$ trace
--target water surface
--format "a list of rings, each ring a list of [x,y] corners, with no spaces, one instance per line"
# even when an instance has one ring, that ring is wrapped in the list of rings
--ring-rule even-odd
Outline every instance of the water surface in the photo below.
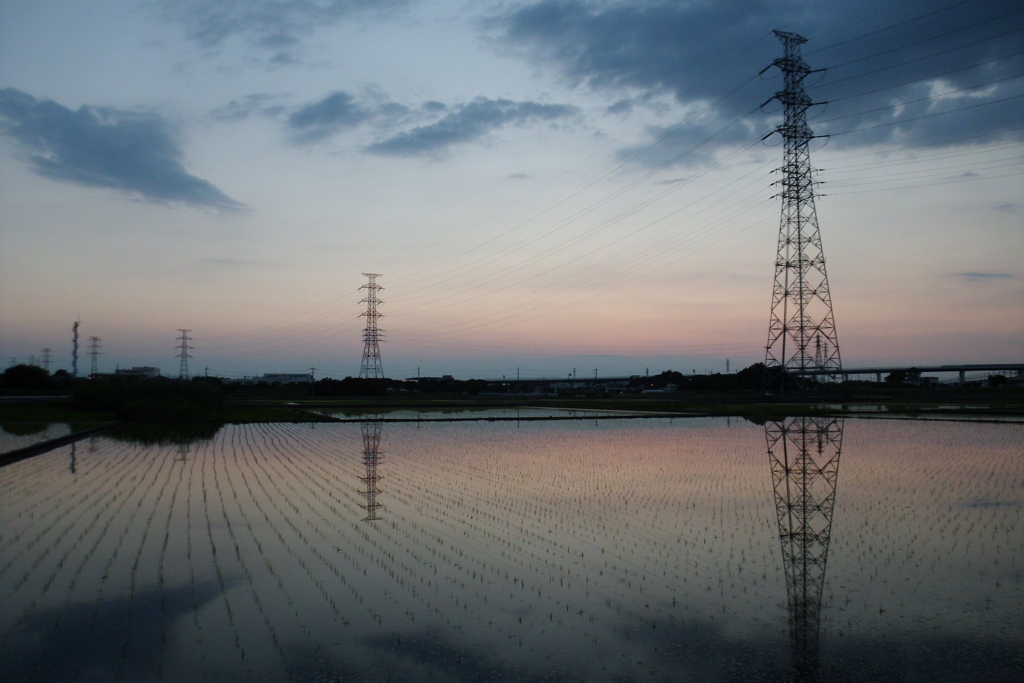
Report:
[[[225,426],[211,439],[137,442],[100,437],[58,450],[0,469],[0,658],[6,680],[149,681],[336,680],[541,681],[1020,680],[1024,673],[1024,519],[1024,427],[1017,425],[797,418],[759,426],[734,417],[637,421],[309,424]]]

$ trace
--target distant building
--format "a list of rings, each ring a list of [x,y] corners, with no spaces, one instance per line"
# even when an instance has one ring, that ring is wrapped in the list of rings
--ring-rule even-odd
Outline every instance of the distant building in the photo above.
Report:
[[[130,368],[118,368],[112,373],[93,373],[89,375],[90,379],[101,380],[126,379],[153,379],[161,376],[160,368],[149,366],[137,366]]]
[[[161,372],[159,368],[150,366],[137,366],[129,369],[121,369],[119,368],[115,370],[115,375],[122,377],[149,378],[161,377]]]
[[[249,381],[258,382],[266,382],[270,384],[279,383],[279,384],[306,383],[310,382],[312,378],[309,373],[267,373],[260,377],[254,377]]]

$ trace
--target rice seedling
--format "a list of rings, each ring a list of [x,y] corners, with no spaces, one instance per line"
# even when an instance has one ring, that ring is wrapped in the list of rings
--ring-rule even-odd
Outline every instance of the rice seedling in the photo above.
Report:
[[[0,651],[17,675],[72,679],[97,666],[111,678],[304,680],[375,676],[368,662],[377,661],[406,677],[457,677],[460,665],[493,654],[521,676],[656,679],[698,660],[710,667],[753,661],[784,669],[788,656],[787,587],[771,473],[766,464],[763,426],[704,419],[671,422],[390,424],[381,434],[377,462],[379,514],[367,519],[365,444],[358,425],[227,425],[211,439],[195,443],[125,443],[101,438],[73,476],[56,452],[0,470],[0,594],[10,600],[0,619]],[[911,650],[950,637],[969,650],[982,640],[1009,645],[1024,638],[1018,616],[1024,603],[1021,543],[1024,426],[847,420],[821,607],[822,661],[844,657],[843,643],[863,644],[883,636]],[[72,646],[81,622],[97,644],[90,660]]]

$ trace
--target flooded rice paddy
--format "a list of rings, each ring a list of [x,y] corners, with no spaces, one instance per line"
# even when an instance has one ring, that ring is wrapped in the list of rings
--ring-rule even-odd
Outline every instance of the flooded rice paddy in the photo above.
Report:
[[[71,426],[65,423],[23,422],[19,423],[0,424],[0,454],[16,450],[71,434]]]
[[[1024,429],[1023,425],[797,418],[757,425],[735,417],[639,421],[287,424],[225,426],[210,438],[133,441],[97,436],[0,469],[0,678],[13,681],[815,681],[1007,681],[1024,679]]]

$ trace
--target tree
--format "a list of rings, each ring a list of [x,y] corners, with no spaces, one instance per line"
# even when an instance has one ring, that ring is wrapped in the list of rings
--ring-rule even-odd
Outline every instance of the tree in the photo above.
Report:
[[[42,368],[34,365],[20,364],[6,369],[2,376],[2,383],[5,388],[21,390],[46,389],[50,383],[50,377],[48,372]]]

